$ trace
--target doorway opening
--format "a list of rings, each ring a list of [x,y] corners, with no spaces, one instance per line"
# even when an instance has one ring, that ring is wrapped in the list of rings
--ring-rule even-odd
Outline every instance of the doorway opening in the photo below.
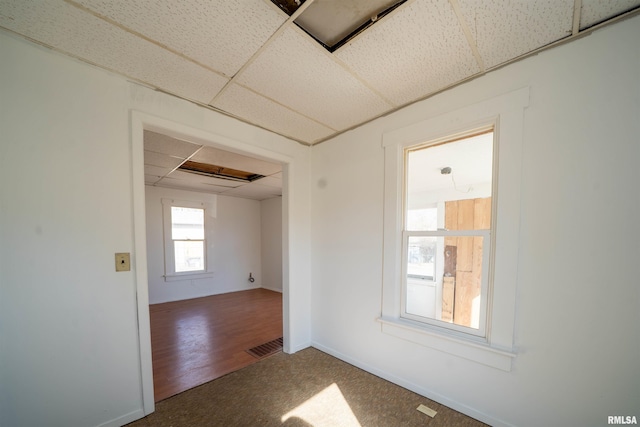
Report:
[[[280,292],[280,335],[284,342],[284,351],[289,352],[289,325],[281,319],[288,319],[288,290],[289,282],[288,261],[289,175],[293,160],[287,156],[138,112],[132,112],[132,135],[134,198],[134,243],[136,251],[136,274],[141,367],[144,408],[147,414],[153,411],[155,400],[152,355],[152,336],[149,304],[170,304],[181,300],[206,299],[217,295],[248,294],[257,289],[263,296]],[[150,198],[178,200],[182,198],[204,200],[206,216],[204,223],[212,222],[212,241],[204,243],[208,257],[196,256],[197,271],[179,271],[169,275],[163,264],[161,278],[163,285],[157,293],[152,283],[160,277],[152,264],[157,263],[158,235],[165,239],[166,231],[157,234],[154,240],[148,241],[148,232],[158,221],[157,213],[147,212]],[[261,204],[269,199],[270,221],[278,221],[282,231],[278,238],[279,266],[274,266],[271,259],[269,268],[262,269],[260,234],[264,218],[260,218]],[[177,164],[190,159],[204,163],[205,157],[216,157],[215,165],[224,167],[228,170],[251,172],[251,176],[262,175],[267,181],[260,184],[260,179],[246,180],[237,185],[238,180],[189,174]],[[229,263],[217,258],[232,254],[236,245],[222,225],[224,219],[242,235],[247,253],[245,257],[236,257],[234,268],[227,268]],[[171,146],[196,149],[191,152],[166,153],[162,151]],[[280,272],[280,283],[266,282],[264,275]],[[146,141],[149,136],[156,141],[147,146]],[[166,180],[166,186],[156,185],[159,180]],[[247,349],[264,343],[254,341]],[[159,246],[164,251],[168,245],[164,241]],[[248,241],[257,247],[246,246]],[[164,253],[161,262],[167,263]],[[245,162],[240,168],[237,161]],[[165,141],[158,144],[158,138]],[[264,340],[272,341],[274,336]],[[243,313],[250,318],[251,313]]]

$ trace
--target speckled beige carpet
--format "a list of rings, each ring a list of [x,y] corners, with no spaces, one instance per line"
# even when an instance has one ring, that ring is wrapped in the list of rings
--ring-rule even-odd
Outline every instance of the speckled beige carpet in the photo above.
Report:
[[[129,427],[236,426],[244,427],[261,426],[347,427],[452,426],[484,426],[485,424],[384,380],[313,348],[309,348],[292,355],[279,353],[240,370],[157,403],[155,412],[142,419],[130,424]],[[433,419],[415,409],[422,403],[438,413]]]

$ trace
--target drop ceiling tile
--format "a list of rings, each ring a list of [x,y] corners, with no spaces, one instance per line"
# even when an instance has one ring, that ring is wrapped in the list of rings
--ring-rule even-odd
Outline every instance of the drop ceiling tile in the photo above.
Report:
[[[171,172],[172,168],[166,168],[150,165],[145,164],[144,169],[145,175],[152,176],[159,178],[164,176]]]
[[[150,131],[144,131],[144,147],[145,151],[149,151],[183,159],[187,158],[197,151],[201,147],[200,145],[181,140],[165,135]]]
[[[177,170],[170,173],[167,177],[175,180],[179,180],[191,183],[199,183],[218,186],[220,187],[233,188],[243,185],[243,183],[231,180],[227,180],[218,178],[210,177],[203,175],[191,173],[180,170]]]
[[[93,15],[62,1],[18,0],[3,0],[0,18],[0,25],[6,28],[88,62],[108,69],[191,100],[207,103],[218,93],[228,80],[222,76],[166,50],[153,43],[132,34]]]
[[[270,162],[211,147],[205,147],[190,159],[194,161],[209,164],[264,175],[270,175],[279,172],[282,168],[280,164]]]
[[[479,72],[480,69],[452,8],[447,0],[435,0],[433,1],[416,1],[399,8],[336,51],[337,57],[359,76],[376,88],[397,105],[404,105]]]
[[[270,198],[281,195],[281,190],[273,187],[268,186],[264,186],[256,183],[253,183],[245,185],[224,192],[223,195],[228,196],[247,198],[259,200]]]
[[[580,29],[584,29],[590,27],[603,21],[638,7],[640,7],[640,1],[636,0],[619,0],[613,1],[591,0],[582,0]]]
[[[145,174],[145,184],[149,185],[154,184],[160,180],[160,178],[156,176],[148,175]]]
[[[144,153],[144,162],[146,165],[150,165],[169,168],[173,169],[179,166],[184,160],[176,157],[151,151],[145,150]]]
[[[275,102],[236,84],[232,84],[215,100],[214,106],[231,114],[237,116],[280,134],[309,144],[332,135],[335,131]]]
[[[193,182],[189,182],[179,179],[163,178],[162,180],[155,184],[156,186],[170,188],[174,188],[194,191],[219,194],[229,190],[229,187],[223,187],[201,183]]]
[[[111,0],[75,0],[76,2],[100,15],[108,18],[200,63],[229,76],[233,76],[286,20],[288,16],[263,0],[245,0],[239,1],[217,0],[141,0],[133,1]]]
[[[477,44],[479,52],[487,69],[503,63],[541,47],[572,35],[573,10],[574,0],[498,0],[487,2],[483,2],[475,0],[458,0],[463,16],[468,27]]]
[[[328,52],[301,30],[296,27],[288,27],[256,58],[238,78],[239,83],[249,88],[331,128],[341,130],[354,126],[383,113],[394,106],[386,101],[337,63]]]
[[[283,179],[272,176],[267,176],[267,177],[256,180],[255,183],[266,186],[279,188],[280,190],[282,187],[282,180]]]

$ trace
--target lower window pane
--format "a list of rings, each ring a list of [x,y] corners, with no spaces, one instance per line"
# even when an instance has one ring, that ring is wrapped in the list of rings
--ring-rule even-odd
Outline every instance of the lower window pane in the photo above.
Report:
[[[175,267],[176,272],[200,271],[204,270],[204,241],[174,241]]]
[[[425,280],[433,281],[435,277],[435,262],[437,242],[437,237],[421,237],[414,236],[409,237],[408,252],[408,258],[407,273],[409,277]]]
[[[407,314],[446,322],[475,329],[479,328],[482,289],[483,237],[477,236],[451,237],[432,237],[410,236],[408,240],[406,290],[405,310]]]

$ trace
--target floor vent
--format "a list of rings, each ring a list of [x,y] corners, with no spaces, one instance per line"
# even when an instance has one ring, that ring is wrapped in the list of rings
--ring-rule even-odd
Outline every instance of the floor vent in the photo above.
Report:
[[[247,350],[246,351],[251,355],[259,359],[261,359],[274,354],[282,350],[283,346],[283,338],[281,337],[276,339]]]

